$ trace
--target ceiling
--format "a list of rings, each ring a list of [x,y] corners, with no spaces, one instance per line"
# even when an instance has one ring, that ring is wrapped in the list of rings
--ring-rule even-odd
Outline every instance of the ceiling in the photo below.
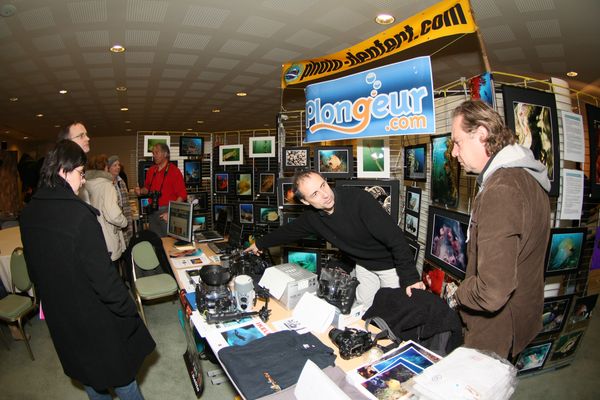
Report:
[[[54,140],[60,125],[72,120],[84,120],[91,136],[135,135],[137,131],[199,131],[206,132],[273,127],[277,111],[303,109],[303,91],[298,89],[281,91],[279,79],[282,62],[328,55],[360,42],[387,28],[374,23],[374,17],[381,12],[391,13],[400,22],[437,2],[432,0],[46,0],[0,0],[0,136],[16,140]],[[492,70],[530,76],[566,78],[565,72],[573,70],[580,74],[570,82],[574,88],[600,96],[600,0],[470,0]],[[440,40],[397,55],[399,59],[436,52],[432,59],[435,87],[482,72],[484,68],[476,35],[470,35],[439,51],[446,42]],[[120,54],[109,53],[109,47],[117,43],[128,49]],[[237,97],[236,92],[247,92],[247,97]],[[127,87],[127,91],[116,91],[119,86]]]

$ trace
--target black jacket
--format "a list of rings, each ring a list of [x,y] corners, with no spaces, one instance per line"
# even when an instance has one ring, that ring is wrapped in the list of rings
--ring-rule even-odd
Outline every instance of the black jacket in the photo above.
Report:
[[[317,234],[324,238],[357,263],[368,270],[384,270],[396,268],[400,281],[401,286],[405,287],[420,281],[413,259],[412,254],[404,239],[404,235],[393,219],[370,194],[362,190],[354,188],[336,188],[334,212],[330,215],[324,212],[311,208],[304,211],[301,216],[290,223],[263,237],[257,239],[256,243],[258,248],[267,248],[296,241],[312,234]]]
[[[125,385],[133,380],[145,357],[154,350],[155,344],[138,314],[135,304],[111,262],[97,217],[98,211],[78,198],[66,184],[55,188],[41,188],[23,211],[20,222],[21,235],[27,266],[39,296],[53,342],[66,375],[96,389]]]

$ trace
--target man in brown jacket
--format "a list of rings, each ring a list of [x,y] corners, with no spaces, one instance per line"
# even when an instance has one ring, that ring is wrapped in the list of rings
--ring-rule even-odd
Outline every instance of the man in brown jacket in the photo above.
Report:
[[[478,349],[492,351],[505,358],[516,355],[523,350],[540,331],[543,305],[544,259],[550,228],[550,207],[547,193],[550,185],[545,166],[534,158],[530,150],[515,143],[515,136],[504,124],[498,113],[482,101],[466,101],[454,110],[452,128],[453,154],[466,171],[479,174],[477,181],[480,188],[473,204],[468,237],[468,262],[465,279],[456,291],[454,297],[458,304],[461,316],[466,326],[465,345]]]

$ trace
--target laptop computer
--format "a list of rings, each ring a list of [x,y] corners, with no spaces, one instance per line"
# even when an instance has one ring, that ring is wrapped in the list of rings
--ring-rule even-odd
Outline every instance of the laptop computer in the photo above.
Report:
[[[194,237],[195,241],[199,243],[216,241],[223,240],[224,238],[222,234],[217,231],[211,230],[206,230],[202,231],[198,231],[194,232]]]
[[[242,226],[238,224],[232,223],[229,230],[229,236],[227,241],[213,242],[209,243],[209,246],[214,253],[220,254],[227,251],[231,249],[240,247],[243,245],[242,240]]]

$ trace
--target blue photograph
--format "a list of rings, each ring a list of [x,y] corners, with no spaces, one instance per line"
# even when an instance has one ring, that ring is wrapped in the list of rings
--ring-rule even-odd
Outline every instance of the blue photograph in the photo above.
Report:
[[[242,346],[247,344],[254,340],[259,338],[264,337],[263,333],[255,326],[252,324],[240,327],[222,333],[222,335],[230,346]]]
[[[422,145],[414,146],[410,146],[405,148],[404,157],[404,168],[405,174],[404,178],[410,180],[426,180],[426,145],[424,144]]]
[[[585,243],[587,228],[553,228],[551,232],[550,238],[546,252],[545,276],[560,275],[574,272],[579,269]]]
[[[299,251],[291,250],[287,252],[287,262],[299,265],[302,268],[314,273],[317,273],[318,263],[318,255],[316,252],[306,251]]]
[[[432,168],[431,197],[433,202],[450,207],[454,208],[458,206],[459,194],[459,189],[460,169],[458,161],[451,155],[452,147],[452,143],[450,135],[445,135],[432,138]]]

